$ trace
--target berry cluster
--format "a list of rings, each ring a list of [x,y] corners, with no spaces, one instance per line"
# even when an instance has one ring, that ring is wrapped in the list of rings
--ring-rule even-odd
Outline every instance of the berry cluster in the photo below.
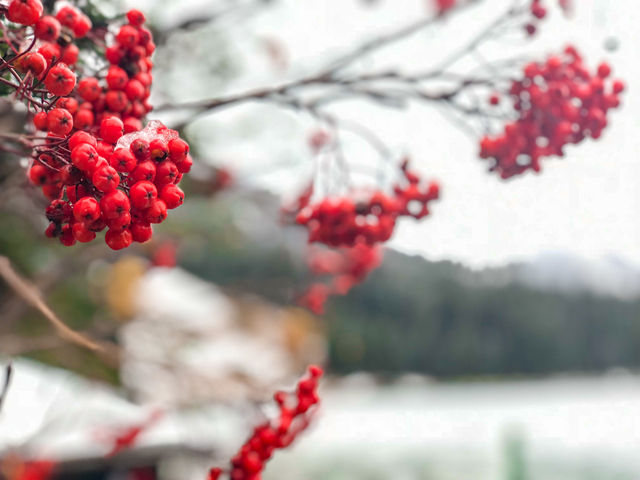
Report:
[[[368,192],[358,192],[353,196],[326,198],[315,204],[305,205],[296,215],[296,222],[308,229],[308,239],[309,243],[318,242],[334,247],[351,247],[359,243],[371,245],[386,241],[391,237],[398,217],[408,216],[420,219],[429,214],[428,204],[439,197],[439,185],[435,182],[423,184],[415,173],[409,170],[405,161],[401,169],[404,180],[403,185],[394,185],[393,196],[381,191]]]
[[[150,31],[144,27],[145,17],[140,11],[132,10],[127,13],[128,24],[121,26],[115,35],[113,44],[103,52],[107,68],[96,68],[102,75],[82,76],[76,86],[75,66],[80,53],[73,39],[97,36],[88,17],[74,6],[64,5],[53,15],[45,14],[40,0],[12,0],[6,10],[6,19],[19,24],[33,26],[33,39],[28,43],[29,32],[25,30],[15,39],[17,44],[29,44],[26,50],[9,52],[5,66],[21,80],[15,89],[33,113],[33,123],[36,131],[46,132],[33,136],[31,143],[33,160],[28,172],[29,178],[51,202],[45,210],[50,223],[45,235],[58,238],[63,245],[92,241],[97,233],[108,227],[105,237],[106,244],[113,249],[125,248],[134,241],[143,242],[152,237],[151,224],[163,222],[168,210],[182,205],[184,194],[177,184],[192,165],[188,144],[174,131],[152,121],[143,129],[143,120],[152,107],[148,102],[152,80],[152,62],[150,58],[155,49]]]
[[[232,459],[228,475],[231,480],[259,480],[267,462],[272,456],[275,450],[288,447],[308,425],[315,406],[320,402],[317,393],[318,382],[323,373],[322,369],[317,366],[310,366],[308,370],[308,376],[299,381],[295,392],[291,393],[280,391],[274,395],[274,399],[278,406],[280,412],[277,421],[268,421],[254,429],[253,433]],[[215,467],[209,471],[209,480],[218,480],[225,471],[221,468]]]
[[[69,246],[75,243],[92,241],[97,233],[109,227],[104,240],[110,248],[117,250],[129,246],[133,241],[144,242],[152,237],[152,225],[166,220],[167,210],[181,206],[185,195],[177,185],[191,166],[187,143],[180,139],[177,133],[152,120],[145,129],[122,136],[124,123],[116,117],[104,117],[99,130],[100,140],[86,131],[77,131],[51,149],[38,154],[29,171],[30,180],[41,188],[52,200],[46,210],[47,217],[51,222],[45,234],[50,237],[58,237],[62,244]]]
[[[602,63],[593,74],[587,69],[575,47],[569,45],[561,55],[551,55],[543,63],[529,63],[524,67],[522,78],[512,83],[508,93],[517,116],[516,120],[506,124],[502,133],[495,136],[487,135],[480,140],[480,158],[494,160],[490,170],[495,171],[504,179],[520,174],[528,170],[540,171],[540,160],[545,157],[564,155],[564,147],[569,144],[578,144],[588,137],[599,139],[608,122],[607,111],[620,105],[620,95],[625,89],[623,81],[610,79],[611,67],[606,63]]]
[[[330,295],[345,295],[356,285],[364,281],[369,274],[381,264],[383,255],[381,247],[377,245],[371,246],[364,243],[360,243],[350,248],[342,248],[337,250],[321,249],[312,249],[307,260],[311,271],[315,276],[331,276],[330,284],[314,282],[299,299],[300,304],[318,315],[324,313],[324,306]]]

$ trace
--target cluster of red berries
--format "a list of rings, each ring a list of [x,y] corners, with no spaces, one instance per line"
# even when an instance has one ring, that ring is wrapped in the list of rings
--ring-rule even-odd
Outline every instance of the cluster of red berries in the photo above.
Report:
[[[104,240],[112,249],[122,249],[134,241],[145,242],[153,236],[151,224],[163,222],[167,215],[167,209],[177,208],[184,201],[184,194],[177,184],[192,165],[188,144],[174,131],[152,121],[144,130],[142,121],[151,109],[148,99],[152,80],[152,62],[150,58],[155,49],[150,31],[144,27],[145,15],[135,9],[126,14],[128,24],[121,26],[115,36],[114,44],[105,49],[105,58],[109,65],[105,75],[84,77],[76,84],[76,75],[72,70],[80,52],[72,40],[90,35],[93,23],[84,13],[70,5],[62,6],[55,15],[45,15],[41,0],[12,0],[4,13],[8,20],[33,27],[33,40],[27,50],[8,58],[7,65],[24,74],[19,85],[28,107],[36,110],[32,120],[36,130],[47,133],[33,141],[33,160],[27,176],[51,201],[45,212],[50,223],[45,235],[58,238],[63,245],[94,240],[96,233],[108,228]],[[48,99],[37,88],[41,81],[47,87]]]
[[[620,105],[620,94],[626,89],[622,80],[610,80],[611,68],[608,63],[602,63],[593,74],[587,69],[575,47],[569,45],[561,55],[550,55],[545,62],[525,64],[522,79],[513,82],[508,93],[517,116],[516,120],[506,124],[502,133],[496,136],[484,136],[480,142],[480,158],[494,160],[490,170],[495,171],[504,179],[520,174],[528,170],[540,171],[540,159],[551,156],[563,156],[565,145],[579,143],[588,137],[598,139],[607,125],[607,112]]]
[[[92,241],[97,233],[109,227],[104,240],[110,248],[118,250],[129,246],[133,241],[144,242],[152,237],[152,225],[166,220],[167,210],[181,206],[185,195],[178,186],[183,174],[189,171],[192,161],[188,154],[188,144],[178,137],[176,132],[153,120],[144,130],[123,136],[123,122],[116,117],[107,117],[102,120],[99,132],[100,140],[88,132],[77,131],[56,146],[56,150],[49,150],[39,154],[29,170],[29,177],[34,184],[39,185],[52,200],[45,213],[51,222],[45,233],[48,237],[57,237],[65,245]]]
[[[259,480],[267,462],[272,456],[275,450],[288,447],[309,424],[314,408],[320,402],[317,392],[318,382],[323,373],[320,367],[312,365],[308,369],[308,376],[299,381],[295,392],[289,393],[282,391],[277,392],[273,397],[279,408],[278,420],[268,421],[254,429],[253,433],[232,459],[228,475],[231,480]],[[210,470],[208,480],[218,480],[225,471],[221,468],[215,467]]]
[[[404,179],[404,185],[394,185],[393,196],[381,191],[368,191],[358,192],[353,196],[326,198],[317,203],[303,206],[296,216],[296,222],[308,228],[308,239],[309,243],[318,242],[334,247],[350,247],[360,243],[371,245],[386,241],[391,237],[398,217],[409,216],[420,219],[430,214],[428,204],[439,197],[439,185],[435,182],[423,183],[418,176],[407,168],[407,161],[401,168]]]
[[[309,253],[308,262],[311,272],[317,276],[331,276],[330,283],[314,282],[298,300],[299,304],[319,315],[324,313],[325,303],[331,295],[345,295],[356,285],[364,281],[369,274],[381,264],[383,256],[382,248],[378,245],[372,246],[362,243],[352,247],[335,250],[313,248]]]

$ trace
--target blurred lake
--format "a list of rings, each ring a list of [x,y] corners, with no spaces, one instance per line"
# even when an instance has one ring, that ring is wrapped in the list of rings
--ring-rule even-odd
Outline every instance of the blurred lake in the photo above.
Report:
[[[367,376],[357,375],[327,383],[322,393],[323,409],[312,430],[287,452],[276,456],[264,475],[265,480],[283,479],[336,480],[367,479],[422,480],[503,479],[507,480],[542,479],[640,479],[640,377],[619,370],[600,376],[570,377],[561,376],[537,380],[437,383],[418,376],[406,376],[391,384],[380,385]]]

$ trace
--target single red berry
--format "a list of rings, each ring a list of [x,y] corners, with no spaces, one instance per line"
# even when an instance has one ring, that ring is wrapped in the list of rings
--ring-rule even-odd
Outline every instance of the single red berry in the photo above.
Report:
[[[129,80],[128,76],[125,70],[117,66],[111,66],[108,71],[106,77],[107,84],[110,90],[123,90],[126,86]]]
[[[168,184],[161,188],[160,197],[165,203],[168,209],[172,209],[176,208],[182,204],[184,200],[184,193],[177,185],[173,184]]]
[[[137,182],[130,188],[129,195],[132,206],[139,209],[144,209],[149,208],[158,197],[158,192],[156,187],[152,182],[142,180]]]
[[[75,128],[81,130],[85,130],[93,126],[94,122],[94,114],[90,109],[86,108],[80,108],[74,115],[74,124]]]
[[[67,224],[62,226],[59,237],[59,241],[66,246],[71,246],[75,244],[76,240],[73,235],[71,225]]]
[[[105,165],[95,170],[92,176],[92,182],[97,189],[105,193],[110,192],[116,189],[120,182],[120,177],[115,169],[109,165]]]
[[[130,202],[128,196],[122,191],[117,189],[104,195],[100,202],[100,204],[103,214],[106,219],[111,219],[116,218],[122,214],[130,212]]]
[[[126,117],[123,121],[125,134],[130,133],[136,132],[142,130],[143,126],[141,121],[137,118],[133,117]]]
[[[75,147],[71,152],[71,160],[74,165],[81,170],[86,171],[91,170],[99,158],[97,150],[91,144],[83,143]]]
[[[61,56],[61,48],[55,43],[46,43],[39,47],[37,52],[43,56],[47,62],[47,65],[51,65],[59,60]]]
[[[144,211],[144,219],[150,223],[162,223],[166,219],[167,215],[167,209],[166,205],[164,201],[158,199],[153,202],[149,208]]]
[[[103,119],[100,126],[100,135],[104,141],[109,142],[107,143],[115,144],[118,140],[124,133],[124,126],[122,120],[114,116],[110,116]]]
[[[175,183],[176,179],[179,174],[179,172],[176,166],[173,162],[169,161],[165,161],[157,166],[155,179],[154,182],[156,185],[161,186],[168,184]]]
[[[150,149],[149,144],[146,140],[142,139],[136,139],[131,142],[130,147],[131,151],[140,162],[150,159]]]
[[[77,62],[79,55],[79,48],[75,44],[71,43],[62,49],[61,53],[61,57],[60,61],[69,65],[73,65]]]
[[[129,24],[135,27],[140,27],[145,23],[146,19],[144,14],[140,10],[132,9],[127,12],[126,16]]]
[[[116,36],[117,43],[126,48],[133,48],[138,43],[139,39],[139,34],[138,30],[134,27],[129,25],[123,25]]]
[[[12,0],[9,4],[6,14],[7,19],[12,22],[24,25],[34,25],[42,15],[43,11],[43,6],[40,0]]]
[[[92,27],[92,23],[90,19],[85,15],[81,13],[78,16],[72,27],[71,26],[74,36],[77,38],[81,38],[85,37]]]
[[[141,181],[145,180],[150,182],[154,181],[156,174],[156,166],[152,161],[148,160],[138,164],[131,174],[130,178],[134,181]]]
[[[97,78],[93,77],[84,77],[78,84],[78,93],[82,99],[89,102],[93,102],[98,99],[102,90],[100,86]]]
[[[172,161],[177,162],[184,160],[189,152],[189,145],[183,140],[179,138],[175,138],[170,141],[168,145],[170,157]]]
[[[165,160],[169,152],[167,143],[161,138],[157,138],[152,140],[149,144],[149,148],[150,154],[151,159],[158,162]]]
[[[137,162],[133,154],[128,149],[120,148],[115,150],[110,159],[110,165],[114,168],[119,172],[123,172],[128,173],[132,171],[137,166]]]
[[[78,145],[83,144],[88,144],[94,147],[98,144],[94,136],[86,132],[80,131],[76,131],[69,139],[69,149],[73,151]]]
[[[39,130],[43,131],[47,130],[47,113],[43,111],[36,113],[33,118],[33,123],[37,130]]]
[[[66,109],[70,114],[74,114],[78,108],[78,102],[75,98],[69,97],[62,97],[56,102],[56,106],[60,108]]]
[[[63,108],[53,108],[47,115],[47,129],[57,135],[67,136],[73,128],[73,118],[70,112]]]
[[[132,220],[131,214],[128,212],[126,212],[115,218],[106,220],[106,222],[109,229],[115,232],[120,232],[124,230],[129,228]]]
[[[76,202],[73,208],[73,214],[75,219],[79,222],[83,222],[89,224],[95,221],[100,217],[101,209],[99,203],[95,198],[87,196],[80,199]]]
[[[115,250],[119,250],[128,247],[132,242],[132,235],[130,231],[126,229],[122,231],[108,230],[105,236],[105,242],[111,249]]]
[[[81,13],[71,6],[67,5],[61,8],[56,15],[57,20],[63,25],[69,28],[73,28],[73,26],[77,20],[80,14]]]
[[[106,104],[109,110],[113,112],[121,112],[125,110],[129,104],[126,94],[122,91],[116,90],[110,90],[106,92],[105,100]]]
[[[58,20],[54,17],[50,15],[47,15],[40,18],[36,24],[34,29],[35,37],[43,41],[49,42],[53,42],[57,40],[60,34],[61,26]]]
[[[143,243],[151,239],[153,232],[151,225],[148,223],[133,222],[130,228],[132,235],[132,240],[139,243]]]
[[[38,163],[34,163],[31,167],[28,172],[28,176],[30,180],[33,184],[37,186],[41,186],[45,185],[49,178],[49,173],[47,167],[43,165]]]
[[[600,78],[607,78],[611,73],[611,68],[609,64],[605,62],[603,62],[598,66],[597,73]]]
[[[176,162],[176,166],[181,174],[188,173],[191,169],[193,164],[193,160],[191,156],[188,153],[187,155],[182,161]]]
[[[29,52],[22,57],[16,62],[16,66],[20,71],[25,72],[30,72],[36,76],[40,76],[44,72],[47,67],[47,62],[43,55],[39,53],[35,52]]]
[[[84,223],[79,222],[72,225],[72,232],[74,237],[78,242],[85,243],[89,242],[95,239],[96,233],[93,231]]]
[[[66,96],[72,91],[76,83],[76,78],[72,71],[64,64],[57,64],[49,70],[44,82],[47,89],[51,94],[58,96]]]

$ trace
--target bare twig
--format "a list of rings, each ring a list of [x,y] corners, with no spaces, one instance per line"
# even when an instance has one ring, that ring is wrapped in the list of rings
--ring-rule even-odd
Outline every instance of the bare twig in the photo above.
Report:
[[[9,362],[5,369],[5,377],[2,389],[0,392],[0,413],[1,411],[10,385],[13,372],[12,362]]]
[[[13,268],[8,258],[4,256],[0,256],[0,275],[5,281],[17,294],[34,307],[52,324],[60,337],[67,341],[76,345],[107,357],[112,360],[117,357],[118,347],[109,343],[95,340],[68,327],[51,309],[43,300],[38,290],[29,282],[18,274]]]

